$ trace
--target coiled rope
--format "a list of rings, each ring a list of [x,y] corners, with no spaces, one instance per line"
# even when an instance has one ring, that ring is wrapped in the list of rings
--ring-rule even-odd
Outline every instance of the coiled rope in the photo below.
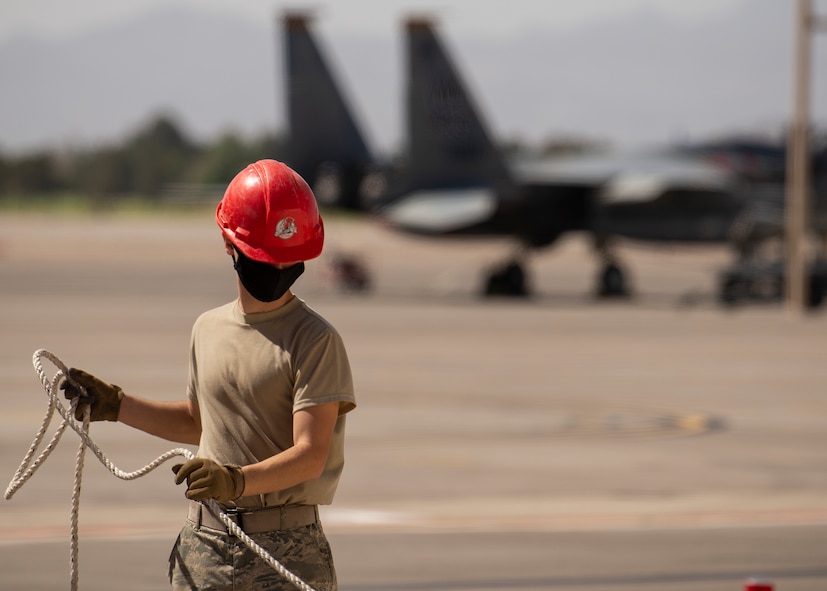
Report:
[[[68,410],[57,394],[60,383],[69,376],[68,369],[60,359],[45,349],[38,349],[33,356],[33,365],[49,399],[48,409],[35,438],[8,486],[4,497],[8,501],[31,477],[56,447],[68,425],[81,437],[77,453],[71,504],[70,535],[70,583],[72,591],[78,590],[78,513],[85,453],[88,448],[113,475],[124,480],[132,480],[147,474],[171,458],[181,456],[189,460],[195,456],[192,452],[183,448],[169,450],[141,469],[131,472],[125,472],[113,464],[89,435],[90,409],[88,404],[81,421],[75,420],[74,413],[79,399],[73,399]],[[302,591],[316,591],[286,568],[251,538],[229,517],[224,509],[212,498],[206,502],[232,534],[238,538],[281,575]],[[43,440],[56,409],[63,419],[51,439],[37,458],[33,459]],[[47,376],[42,363],[44,357],[58,368],[52,379]],[[86,395],[81,386],[81,393]]]

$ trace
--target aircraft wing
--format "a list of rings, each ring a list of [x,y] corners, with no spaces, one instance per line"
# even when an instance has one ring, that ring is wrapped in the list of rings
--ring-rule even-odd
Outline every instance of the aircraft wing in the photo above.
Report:
[[[641,202],[656,199],[666,191],[674,189],[689,190],[724,190],[733,182],[733,176],[727,172],[696,158],[682,157],[666,153],[643,153],[635,154],[574,156],[518,161],[513,163],[516,177],[522,182],[540,186],[547,186],[551,191],[555,186],[576,185],[593,187],[599,196],[599,203],[605,204],[634,201]]]

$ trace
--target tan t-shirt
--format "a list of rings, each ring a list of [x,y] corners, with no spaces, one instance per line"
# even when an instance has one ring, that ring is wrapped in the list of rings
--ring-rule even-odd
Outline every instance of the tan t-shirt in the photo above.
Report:
[[[289,302],[275,311],[247,315],[233,302],[206,312],[197,319],[192,329],[188,395],[200,413],[202,429],[198,455],[225,464],[247,465],[264,460],[292,446],[292,417],[294,412],[316,405],[339,402],[339,415],[325,468],[321,477],[281,491],[239,499],[236,504],[243,507],[256,507],[286,504],[331,504],[344,464],[345,414],[356,407],[350,365],[340,335],[330,324],[297,296]]]

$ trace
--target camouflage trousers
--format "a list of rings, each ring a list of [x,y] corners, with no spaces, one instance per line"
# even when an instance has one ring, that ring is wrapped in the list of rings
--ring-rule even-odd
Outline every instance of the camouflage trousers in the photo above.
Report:
[[[173,590],[224,591],[254,590],[259,591],[297,591],[296,587],[251,550],[240,540],[225,533],[204,527],[197,527],[188,519],[177,539],[169,559],[169,577]],[[330,547],[320,523],[296,528],[256,534],[250,536],[283,566],[317,591],[337,591],[337,582]]]

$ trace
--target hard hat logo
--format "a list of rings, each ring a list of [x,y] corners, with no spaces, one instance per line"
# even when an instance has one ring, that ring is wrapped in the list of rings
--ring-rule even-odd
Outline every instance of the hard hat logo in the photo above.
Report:
[[[290,239],[297,234],[297,228],[295,219],[291,217],[285,217],[278,222],[274,234],[275,236],[284,240]]]

